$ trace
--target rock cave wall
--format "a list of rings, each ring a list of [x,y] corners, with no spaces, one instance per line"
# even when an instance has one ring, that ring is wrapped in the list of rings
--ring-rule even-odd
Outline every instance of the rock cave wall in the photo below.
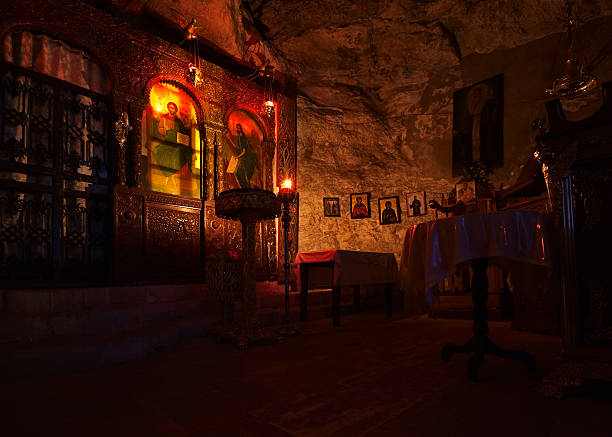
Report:
[[[434,218],[433,212],[416,218],[407,216],[406,193],[425,190],[428,198],[439,199],[443,192],[447,197],[459,177],[452,178],[451,166],[453,91],[499,74],[504,74],[504,165],[490,176],[495,187],[512,185],[535,147],[531,126],[534,119],[546,117],[545,104],[551,98],[544,92],[561,72],[566,48],[566,35],[560,32],[509,48],[499,48],[489,53],[468,55],[453,65],[448,56],[448,67],[426,76],[408,101],[401,102],[402,96],[389,95],[387,99],[380,99],[380,109],[357,104],[352,109],[323,105],[326,100],[335,101],[334,89],[317,90],[316,100],[303,96],[298,99],[298,189],[300,193],[300,222],[299,251],[339,248],[356,250],[392,252],[399,258],[406,229],[411,225]],[[603,83],[612,79],[612,56],[607,56],[612,50],[612,18],[600,16],[581,28],[576,46],[577,52],[586,62],[599,60],[593,71]],[[398,195],[402,209],[402,220],[399,224],[379,225],[377,198]],[[368,219],[351,219],[349,195],[357,192],[370,192],[372,217]],[[340,197],[341,217],[323,217],[323,197]],[[355,93],[357,99],[364,97]]]

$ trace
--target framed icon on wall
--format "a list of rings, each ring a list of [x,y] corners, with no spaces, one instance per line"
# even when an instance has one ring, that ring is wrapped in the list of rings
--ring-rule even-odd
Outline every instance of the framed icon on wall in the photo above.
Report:
[[[475,181],[471,180],[472,181],[464,181],[457,183],[455,187],[456,197],[457,202],[462,202],[466,204],[476,203],[476,190]]]
[[[340,211],[339,198],[335,197],[323,197],[324,217],[340,217]]]
[[[415,192],[407,193],[406,196],[407,208],[408,216],[411,217],[425,215],[427,214],[426,191],[417,191]]]
[[[354,219],[371,218],[370,199],[370,192],[367,193],[354,193],[350,194],[351,218]]]
[[[401,222],[401,212],[400,205],[399,196],[391,196],[389,197],[383,197],[378,199],[379,215],[379,223],[382,225],[392,224]]]

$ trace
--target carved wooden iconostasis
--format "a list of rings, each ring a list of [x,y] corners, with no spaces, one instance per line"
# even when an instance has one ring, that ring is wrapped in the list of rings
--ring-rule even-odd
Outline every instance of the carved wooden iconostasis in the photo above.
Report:
[[[290,79],[276,83],[276,110],[270,118],[263,111],[263,87],[208,62],[201,60],[202,82],[194,86],[186,78],[190,57],[183,49],[133,27],[79,1],[34,0],[26,4],[15,1],[2,2],[0,36],[6,48],[2,61],[2,126],[0,150],[0,218],[1,222],[0,279],[2,283],[52,286],[62,283],[151,283],[202,281],[205,259],[234,258],[240,255],[240,223],[218,219],[214,214],[214,198],[223,190],[248,186],[274,190],[286,176],[296,181],[296,96]],[[276,221],[258,223],[257,254],[259,279],[277,278],[280,250]],[[54,56],[68,65],[63,74],[53,77],[36,56],[46,46],[39,58],[53,59],[53,53],[63,50],[79,62],[70,63],[69,56]],[[297,219],[293,216],[291,255],[297,252]],[[130,126],[123,143],[119,127],[125,113]],[[232,157],[244,152],[239,164],[231,168]],[[28,66],[19,60],[31,56]]]

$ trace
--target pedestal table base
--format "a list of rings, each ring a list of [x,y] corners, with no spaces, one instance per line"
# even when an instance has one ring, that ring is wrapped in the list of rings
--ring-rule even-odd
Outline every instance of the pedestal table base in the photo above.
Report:
[[[488,264],[488,258],[479,258],[472,261],[473,274],[472,287],[472,294],[474,309],[474,323],[473,328],[474,336],[468,340],[465,344],[460,346],[450,343],[445,345],[441,352],[441,359],[449,362],[453,353],[473,353],[469,360],[468,367],[468,378],[473,381],[478,381],[478,370],[484,358],[485,354],[491,354],[506,359],[522,361],[525,366],[531,371],[536,370],[536,362],[534,356],[523,350],[504,350],[497,346],[488,336],[488,326],[487,322],[488,316],[487,304],[488,294],[488,281],[486,272]]]

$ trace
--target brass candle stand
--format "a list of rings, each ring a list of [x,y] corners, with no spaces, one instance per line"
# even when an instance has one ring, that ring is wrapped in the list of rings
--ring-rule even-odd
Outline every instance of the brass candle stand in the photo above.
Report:
[[[285,313],[283,322],[279,334],[279,341],[282,342],[288,337],[299,334],[293,323],[290,312],[289,303],[289,280],[290,272],[289,249],[289,229],[291,221],[290,209],[290,205],[295,199],[297,195],[297,191],[291,188],[290,182],[286,182],[279,191],[278,196],[282,204],[282,214],[281,219],[284,232],[284,280],[285,290],[284,294],[285,298]]]

